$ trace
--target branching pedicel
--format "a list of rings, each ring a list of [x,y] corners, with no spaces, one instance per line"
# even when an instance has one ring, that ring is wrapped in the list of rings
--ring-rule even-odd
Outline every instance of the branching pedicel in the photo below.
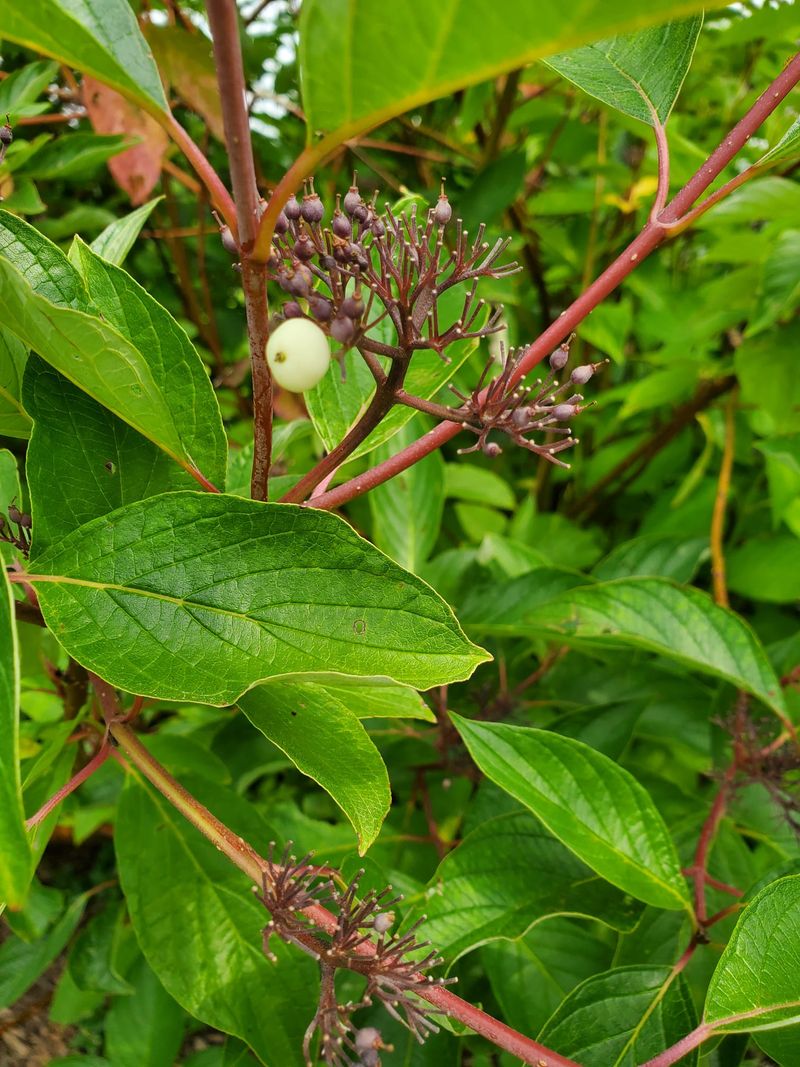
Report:
[[[421,216],[416,203],[396,214],[388,204],[380,215],[376,208],[377,193],[368,204],[361,196],[355,178],[343,201],[339,195],[329,225],[324,226],[325,208],[310,179],[301,202],[292,196],[278,217],[267,265],[268,277],[288,295],[280,315],[285,320],[312,320],[340,345],[340,362],[351,348],[357,349],[376,381],[376,393],[363,416],[343,440],[285,499],[300,501],[374,429],[394,404],[403,404],[463,426],[477,435],[477,444],[462,451],[480,450],[494,458],[503,450],[490,436],[506,436],[518,445],[558,465],[568,466],[556,456],[577,442],[566,423],[583,411],[582,394],[563,395],[590,380],[599,363],[577,367],[563,385],[554,380],[568,362],[568,343],[552,354],[550,377],[522,390],[516,386],[522,375],[519,364],[526,350],[509,351],[499,375],[492,380],[493,360],[487,363],[478,386],[469,398],[454,389],[462,404],[452,407],[415,396],[402,389],[410,362],[417,352],[432,352],[448,363],[447,347],[455,342],[486,337],[503,329],[502,304],[489,310],[477,292],[480,279],[505,277],[518,271],[518,264],[500,262],[511,240],[485,241],[485,225],[480,225],[472,241],[460,218],[452,224],[452,209],[443,188],[437,202]],[[457,286],[465,287],[462,308],[454,322],[441,306],[441,296]],[[378,336],[377,328],[388,323],[394,341]]]
[[[304,1053],[307,1064],[312,1065],[311,1044],[316,1033],[320,1034],[320,1054],[329,1067],[380,1067],[380,1049],[388,1049],[376,1027],[356,1028],[352,1015],[377,1001],[421,1042],[438,1028],[429,1016],[430,1006],[413,995],[421,983],[445,985],[456,979],[433,978],[425,973],[443,962],[435,952],[421,953],[430,943],[417,941],[416,932],[424,916],[401,935],[389,933],[396,917],[390,909],[402,900],[388,886],[380,892],[370,890],[359,900],[358,889],[364,873],[361,869],[342,891],[320,868],[312,864],[310,854],[299,861],[290,855],[291,843],[287,845],[279,863],[274,860],[275,844],[270,844],[259,897],[272,916],[264,929],[264,953],[273,961],[277,960],[269,945],[273,935],[302,949],[320,963],[321,983],[319,1006],[305,1034]],[[364,976],[366,984],[360,1001],[338,1004],[334,980],[338,969],[352,970]],[[303,912],[312,905],[324,903],[334,908],[338,922],[331,936],[323,936]],[[362,950],[369,942],[373,951],[366,954]]]

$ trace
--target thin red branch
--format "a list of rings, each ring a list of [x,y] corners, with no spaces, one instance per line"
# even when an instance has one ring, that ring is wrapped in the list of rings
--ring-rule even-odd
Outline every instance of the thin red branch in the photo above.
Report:
[[[67,783],[45,802],[39,810],[26,821],[25,827],[29,830],[40,824],[63,800],[73,792],[95,772],[108,758],[112,750],[110,742],[106,740],[88,763],[70,779]]]
[[[189,135],[171,114],[165,117],[161,114],[156,116],[191,164],[201,180],[208,190],[211,201],[216,209],[224,219],[236,236],[237,230],[237,217],[235,205],[226,187],[208,160]]]
[[[698,923],[704,925],[707,919],[706,890],[708,860],[711,847],[719,825],[726,811],[731,789],[736,772],[735,762],[728,768],[701,830],[696,848],[692,870],[694,885],[694,906]]]
[[[528,347],[515,376],[517,381],[526,375],[576,329],[593,310],[650,254],[670,235],[670,227],[677,223],[724,170],[750,138],[800,80],[800,53],[797,53],[703,165],[664,209],[657,221],[651,219],[636,238],[588,288]],[[400,473],[444,444],[459,432],[460,424],[443,422],[394,456],[361,475],[315,498],[312,506],[324,508],[338,507]]]

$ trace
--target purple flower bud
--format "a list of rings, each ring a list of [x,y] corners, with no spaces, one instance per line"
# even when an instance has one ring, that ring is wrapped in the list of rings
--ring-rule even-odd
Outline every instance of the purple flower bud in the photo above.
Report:
[[[350,344],[355,334],[355,325],[352,319],[342,315],[338,315],[330,324],[330,335],[337,341],[344,345]]]
[[[364,1051],[383,1047],[383,1044],[380,1031],[374,1027],[365,1027],[356,1031],[354,1035],[354,1044],[357,1052],[361,1055]]]
[[[571,382],[578,385],[582,385],[588,382],[592,377],[594,373],[594,366],[590,364],[575,367],[570,376]]]
[[[284,304],[282,310],[283,314],[286,319],[297,318],[303,317],[303,311],[299,304],[295,301],[289,301]]]
[[[230,229],[226,224],[220,228],[220,236],[222,245],[225,251],[234,256],[239,256],[239,247]]]
[[[578,414],[578,409],[576,405],[567,403],[563,403],[555,406],[550,413],[556,420],[561,421],[569,419]]]
[[[495,442],[485,441],[482,446],[482,450],[486,456],[493,459],[500,455],[502,452],[501,446]]]
[[[309,196],[304,196],[301,208],[302,217],[311,224],[319,223],[324,218],[324,206],[319,196],[315,193],[311,193]]]
[[[374,236],[379,238],[385,236],[385,226],[381,218],[376,216],[372,222],[370,228]]]
[[[354,320],[358,319],[363,315],[365,308],[363,300],[358,296],[353,296],[345,299],[340,306],[340,314],[344,315]]]
[[[350,239],[352,235],[352,223],[338,208],[334,214],[331,225],[331,229],[336,236],[342,238]]]
[[[512,414],[512,421],[515,426],[520,427],[527,425],[531,419],[531,409],[526,406],[522,406],[515,409]]]
[[[274,232],[280,236],[286,233],[289,227],[289,221],[284,211],[281,211],[275,220]]]
[[[562,345],[553,352],[549,358],[550,367],[555,371],[561,371],[566,365],[569,358],[569,350],[567,346]]]
[[[334,257],[329,255],[325,255],[320,257],[319,262],[320,267],[324,270],[330,270],[336,265],[336,261]]]
[[[316,250],[315,246],[311,238],[306,234],[302,234],[293,247],[293,253],[298,260],[305,261],[312,259],[315,254]]]
[[[0,129],[0,145],[7,146],[11,144],[13,140],[13,132],[11,126],[5,123]]]
[[[332,315],[333,309],[331,302],[325,298],[312,293],[308,299],[310,309],[312,314],[318,321],[325,322],[329,321]]]
[[[356,208],[363,203],[357,186],[354,181],[344,198],[343,205],[346,213],[352,216]]]
[[[452,208],[446,195],[442,193],[439,198],[433,214],[435,223],[440,226],[446,225],[450,220],[452,216]]]
[[[8,517],[11,522],[20,525],[22,518],[22,513],[16,505],[12,504],[8,508]]]
[[[301,216],[301,207],[294,193],[289,199],[284,207],[283,212],[285,214],[286,218],[292,221],[297,221]]]

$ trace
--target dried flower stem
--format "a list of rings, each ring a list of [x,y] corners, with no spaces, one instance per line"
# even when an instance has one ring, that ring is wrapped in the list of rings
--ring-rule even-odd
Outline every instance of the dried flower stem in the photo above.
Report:
[[[725,434],[723,452],[711,522],[710,535],[711,570],[713,586],[713,593],[716,603],[725,608],[730,607],[726,580],[726,569],[724,553],[724,530],[727,504],[730,488],[734,457],[735,439],[735,416],[737,396],[735,390],[728,399],[725,409]]]

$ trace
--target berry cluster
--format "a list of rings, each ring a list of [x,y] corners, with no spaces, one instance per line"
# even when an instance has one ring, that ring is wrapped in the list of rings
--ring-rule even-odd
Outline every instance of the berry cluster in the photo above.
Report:
[[[267,265],[268,275],[288,296],[280,311],[283,319],[309,317],[345,349],[355,346],[364,354],[403,359],[420,350],[433,350],[444,358],[447,346],[455,341],[486,336],[501,330],[501,307],[484,317],[484,301],[475,299],[479,279],[504,277],[519,270],[515,263],[498,263],[511,240],[497,240],[493,246],[484,241],[485,226],[480,226],[472,242],[460,219],[456,219],[452,237],[447,231],[453,212],[443,189],[435,206],[420,217],[416,203],[396,215],[388,204],[379,214],[376,193],[368,203],[361,195],[355,177],[343,200],[340,195],[326,226],[326,208],[309,179],[301,201],[292,195],[279,215]],[[450,323],[440,311],[439,297],[457,284],[469,286],[459,317]],[[387,318],[393,326],[397,344],[382,343],[370,335],[375,326]],[[223,240],[233,252],[237,251],[229,232],[223,230]]]
[[[494,431],[507,435],[518,445],[562,467],[569,467],[557,454],[579,443],[569,427],[564,425],[592,404],[583,404],[584,396],[575,392],[561,400],[563,394],[587,383],[606,361],[575,367],[566,382],[560,383],[556,377],[568,364],[570,340],[553,352],[549,358],[550,372],[545,379],[538,378],[529,386],[519,387],[519,363],[525,351],[511,349],[504,360],[502,371],[484,389],[484,382],[493,363],[487,364],[475,389],[469,398],[450,386],[463,404],[454,414],[479,438],[473,446],[459,450],[461,454],[481,450],[489,457],[497,457],[502,451],[502,447],[488,436]],[[535,432],[556,436],[556,440],[533,441],[528,435]]]
[[[298,947],[320,962],[321,988],[318,1008],[305,1034],[304,1053],[308,1066],[312,1065],[311,1043],[318,1032],[321,1057],[329,1067],[380,1067],[380,1051],[389,1047],[383,1044],[379,1030],[373,1027],[357,1028],[353,1022],[353,1014],[378,1002],[421,1041],[438,1028],[428,1016],[428,1005],[413,994],[421,983],[444,985],[450,980],[432,977],[425,973],[443,962],[434,951],[417,958],[430,943],[417,941],[416,932],[424,917],[401,935],[390,932],[396,918],[391,908],[403,899],[388,887],[378,893],[372,889],[359,898],[359,884],[365,872],[361,869],[344,889],[340,889],[324,870],[310,863],[311,854],[298,861],[291,854],[291,842],[276,864],[273,843],[270,844],[260,899],[272,916],[264,929],[264,952],[273,962],[276,958],[269,945],[274,935]],[[338,969],[349,969],[363,975],[367,982],[360,1000],[339,1005],[335,994],[335,974]],[[337,922],[331,933],[325,937],[304,912],[323,902],[335,910]],[[365,944],[369,943],[372,951],[364,953]]]

